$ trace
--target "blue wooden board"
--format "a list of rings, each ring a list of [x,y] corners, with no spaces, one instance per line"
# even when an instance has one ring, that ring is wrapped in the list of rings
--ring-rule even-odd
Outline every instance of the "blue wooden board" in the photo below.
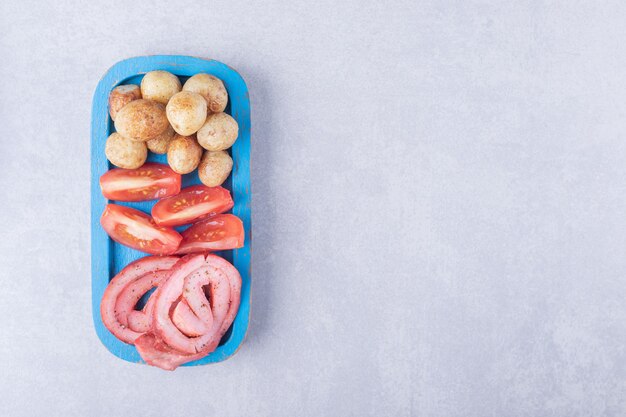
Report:
[[[229,100],[226,112],[236,119],[239,125],[239,136],[231,150],[234,163],[232,173],[223,186],[230,190],[235,203],[232,212],[242,220],[245,228],[245,246],[239,249],[217,253],[235,265],[242,277],[241,303],[237,316],[216,350],[200,360],[188,363],[182,366],[202,365],[222,361],[234,354],[244,340],[249,323],[250,301],[251,196],[250,187],[250,116],[249,95],[245,82],[236,71],[220,62],[193,57],[172,55],[168,56],[149,56],[132,58],[119,62],[109,69],[99,83],[94,94],[92,113],[91,163],[91,245],[92,267],[92,314],[97,335],[110,352],[127,361],[143,363],[134,346],[121,342],[108,331],[102,322],[100,314],[100,300],[110,280],[129,263],[147,255],[113,242],[100,226],[99,220],[105,206],[109,201],[102,196],[99,184],[99,177],[112,167],[105,157],[104,148],[107,137],[115,130],[108,113],[108,97],[111,90],[121,84],[139,84],[145,73],[154,70],[166,70],[178,76],[183,84],[189,76],[202,72],[211,74],[223,80],[228,92]],[[115,202],[117,204],[126,205],[149,213],[155,201],[133,203]],[[197,171],[183,176],[183,187],[200,183]],[[148,161],[166,163],[166,155],[149,154]]]

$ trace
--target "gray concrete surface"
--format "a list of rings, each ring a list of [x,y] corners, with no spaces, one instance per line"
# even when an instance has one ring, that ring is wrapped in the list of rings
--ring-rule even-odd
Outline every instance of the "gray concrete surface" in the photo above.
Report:
[[[219,2],[46,2],[9,0],[0,3],[0,190],[0,415],[5,416],[536,416],[624,416],[626,411],[626,7],[623,2],[515,2],[411,1]],[[115,62],[126,57],[158,53],[188,54],[216,58],[238,69],[247,81],[252,100],[254,197],[253,314],[248,338],[238,355],[223,364],[169,372],[119,361],[105,350],[93,331],[90,313],[89,184],[89,124],[92,93],[100,77]]]

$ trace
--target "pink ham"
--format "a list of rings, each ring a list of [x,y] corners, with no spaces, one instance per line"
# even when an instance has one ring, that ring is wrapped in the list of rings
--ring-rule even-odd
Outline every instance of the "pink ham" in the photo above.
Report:
[[[229,280],[230,294],[227,311],[221,325],[214,336],[208,348],[210,352],[216,349],[221,339],[228,330],[236,317],[240,305],[241,285],[242,285],[241,276],[234,266],[224,259],[214,255],[207,255],[207,262],[219,270],[223,271],[227,275]],[[214,298],[212,285],[209,289],[211,293],[210,298]],[[226,306],[219,306],[215,307],[220,310]]]
[[[149,364],[170,370],[182,364],[205,356],[216,349],[222,337],[234,320],[239,307],[241,286],[241,278],[238,272],[230,263],[215,255],[186,255],[175,265],[166,281],[160,285],[155,301],[152,321],[153,329],[137,340],[136,345],[141,356]],[[190,331],[188,325],[197,320],[210,329],[194,337],[198,330]],[[209,300],[203,288],[208,286]],[[184,319],[191,313],[196,319]]]
[[[204,321],[195,314],[188,305],[186,300],[181,300],[176,305],[172,314],[172,320],[178,329],[187,336],[199,336],[211,330],[212,320],[213,322],[212,314],[209,309],[208,322]]]
[[[152,317],[154,306],[154,302],[156,298],[156,294],[158,291],[158,286],[148,299],[142,310],[134,310],[130,312],[127,319],[128,321],[128,326],[133,330],[137,332],[144,333],[151,329]]]
[[[159,285],[169,274],[169,270],[165,270],[147,274],[128,284],[122,291],[118,297],[115,306],[115,314],[120,323],[129,327],[128,320],[129,315],[135,312],[134,308],[143,295],[153,288]]]
[[[101,303],[101,316],[104,324],[116,337],[124,342],[132,344],[142,333],[135,331],[128,327],[128,315],[134,311],[134,306],[142,295],[165,278],[166,274],[180,258],[171,256],[166,257],[148,256],[131,263],[112,279],[105,291]]]
[[[221,339],[235,319],[240,304],[241,277],[232,264],[215,255],[190,254],[179,259],[175,257],[147,257],[130,264],[113,279],[106,290],[101,305],[101,314],[106,327],[121,340],[135,345],[145,363],[171,371],[180,365],[203,357],[216,349]],[[157,287],[141,311],[134,310],[139,299],[153,287]]]
[[[182,258],[171,271],[169,278],[161,285],[158,297],[156,299],[153,320],[155,334],[173,348],[188,354],[192,354],[215,349],[221,337],[231,324],[238,308],[241,279],[236,269],[229,263],[214,255],[189,255]],[[184,334],[175,324],[169,314],[171,309],[181,296],[195,313],[202,311],[203,305],[210,305],[213,321],[210,331],[195,337],[190,337]],[[208,301],[201,286],[209,286],[211,302]],[[233,309],[230,308],[233,303]]]
[[[141,357],[147,364],[158,367],[162,369],[172,371],[182,364],[199,359],[207,355],[204,352],[191,355],[180,352],[172,348],[165,343],[151,332],[141,335],[134,343]]]

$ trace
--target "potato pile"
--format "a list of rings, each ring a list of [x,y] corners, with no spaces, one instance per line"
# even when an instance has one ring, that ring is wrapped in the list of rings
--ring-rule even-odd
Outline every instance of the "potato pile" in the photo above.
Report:
[[[105,151],[107,159],[115,166],[127,169],[139,168],[145,163],[149,151],[159,154],[167,154],[167,160],[172,170],[180,174],[192,173],[197,167],[201,182],[210,187],[221,185],[232,171],[233,161],[227,151],[236,141],[239,131],[237,122],[224,111],[228,101],[228,94],[222,81],[211,75],[202,73],[191,76],[183,86],[177,76],[166,71],[150,71],[144,77],[139,85],[122,85],[113,89],[109,97],[109,112],[117,131],[106,140]]]

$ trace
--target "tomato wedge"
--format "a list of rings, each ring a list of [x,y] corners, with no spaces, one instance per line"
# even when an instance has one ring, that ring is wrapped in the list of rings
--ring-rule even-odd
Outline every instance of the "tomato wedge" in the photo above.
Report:
[[[157,255],[168,255],[174,253],[177,249],[183,237],[172,228],[159,226],[155,224],[151,217],[140,211],[127,207],[114,204],[108,204],[100,219],[100,223],[109,236],[115,241],[121,244],[138,250],[147,253]]]
[[[202,185],[195,185],[184,189],[177,195],[160,200],[153,206],[152,215],[157,224],[165,226],[177,226],[191,223],[196,220],[208,216],[223,213],[227,211],[233,207],[234,203],[229,191],[221,186],[213,187],[209,187]]]
[[[182,232],[183,239],[178,249],[177,254],[183,254],[195,252],[200,252],[224,250],[239,248],[243,247],[244,241],[244,230],[242,221],[237,217],[231,214],[221,214],[198,222],[194,224]]]
[[[180,192],[181,186],[181,175],[175,172],[167,165],[156,163],[146,163],[142,167],[135,169],[125,169],[119,168],[111,169],[100,177],[100,186],[104,197],[111,200],[124,201],[130,202],[151,200],[171,196]]]

